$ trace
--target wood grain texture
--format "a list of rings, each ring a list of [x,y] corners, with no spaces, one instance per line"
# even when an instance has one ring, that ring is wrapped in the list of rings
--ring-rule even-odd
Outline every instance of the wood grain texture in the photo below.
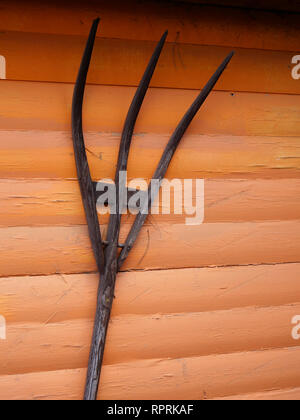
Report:
[[[300,398],[300,388],[294,388],[290,389],[285,389],[269,391],[240,395],[236,395],[228,397],[222,398],[218,398],[217,400],[244,401],[261,401],[259,400],[266,401],[298,401]]]
[[[296,137],[300,135],[299,99],[298,95],[274,95],[254,93],[238,93],[220,92],[213,92],[201,111],[188,130],[188,134],[199,134],[245,136],[287,136]],[[31,130],[68,131],[70,127],[70,114],[73,85],[58,83],[18,82],[3,80],[1,84],[1,91],[6,100],[0,103],[0,125],[3,130]],[[136,88],[88,85],[86,89],[85,104],[83,113],[84,131],[94,131],[120,133],[129,106]],[[135,133],[159,133],[170,134],[174,129],[187,109],[198,95],[198,91],[154,88],[149,90],[135,129]]]
[[[266,349],[294,347],[296,343],[291,334],[293,326],[290,322],[294,316],[300,312],[300,303],[291,305],[267,308],[250,307],[246,308],[212,312],[172,314],[153,314],[145,316],[132,316],[112,317],[110,321],[104,354],[103,365],[112,365],[152,359],[175,359],[204,356],[215,354],[221,355],[238,352],[247,352]],[[28,323],[14,324],[8,324],[7,331],[7,340],[0,344],[2,353],[6,356],[0,360],[0,375],[17,374],[65,369],[72,369],[86,367],[92,333],[92,317],[87,320],[68,320],[61,323],[46,322],[35,324]]]
[[[5,56],[7,63],[7,80],[13,80],[59,82],[75,83],[76,77],[76,71],[86,41],[86,37],[63,35],[55,35],[12,32],[0,33],[0,46],[1,54]],[[232,62],[216,86],[217,90],[240,92],[260,92],[300,94],[300,83],[292,78],[292,57],[297,55],[298,51],[270,51],[254,49],[237,49]],[[151,82],[151,87],[187,89],[202,89],[215,70],[230,51],[230,47],[192,45],[188,44],[167,43],[160,59],[157,70]],[[93,59],[87,81],[93,84],[129,86],[137,86],[149,59],[155,46],[155,42],[111,39],[98,39],[95,44]],[[61,62],[69,63],[62,67]]]
[[[254,306],[261,307],[285,305],[300,301],[299,264],[279,264],[275,265],[166,270],[131,272],[119,273],[112,313],[114,317],[128,315],[179,314],[198,312],[221,311]],[[64,275],[0,278],[0,302],[1,312],[10,324],[17,323],[57,323],[74,320],[91,319],[95,311],[95,298],[99,277],[95,274],[80,274],[78,275]]]
[[[256,180],[228,180],[206,179],[205,184],[205,223],[225,222],[280,221],[298,219],[300,212],[300,179]],[[43,180],[0,180],[0,227],[27,226],[60,226],[85,225],[86,221],[81,203],[79,187],[77,181]],[[159,215],[151,214],[145,223],[148,225],[184,223],[186,215],[173,214],[174,190],[171,188],[171,214],[161,214],[166,208],[163,204],[161,194],[159,204]],[[122,218],[122,223],[132,224],[135,216],[129,213]],[[107,224],[109,215],[99,215],[101,224]],[[196,197],[196,191],[189,196],[195,203]]]
[[[156,359],[108,366],[104,366],[101,387],[101,398],[110,400],[119,399],[155,399],[159,400],[170,399],[206,399],[278,389],[299,387],[300,347],[293,348],[209,356],[172,360]],[[85,369],[74,369],[49,372],[41,372],[17,375],[0,376],[0,399],[31,399],[35,400],[68,399],[82,399],[82,385],[86,373]]]
[[[171,163],[167,173],[167,178],[270,178],[274,179],[283,178],[298,178],[300,166],[299,137],[290,137],[236,136],[224,135],[214,136],[186,134]],[[0,178],[48,178],[52,179],[61,178],[76,179],[76,169],[73,155],[71,133],[58,131],[14,130],[10,131],[0,131],[0,151],[1,155],[0,170]],[[148,134],[134,134],[128,165],[128,178],[139,178],[150,179],[169,137],[164,134]],[[105,178],[114,179],[115,166],[120,139],[120,134],[87,132],[85,136],[88,159],[93,179],[98,180]]]
[[[46,5],[36,0],[30,0],[25,3],[21,0],[1,0],[1,31],[12,31],[73,35],[79,35],[83,36],[87,34],[92,20],[99,15],[102,19],[99,37],[119,39],[123,39],[157,41],[165,30],[169,29],[169,38],[171,42],[210,45],[290,51],[298,50],[300,31],[297,14],[257,10],[251,11],[238,8],[218,7],[208,5],[182,4],[166,1],[154,1],[138,2],[134,0],[112,0],[108,4],[107,0],[85,1],[84,5],[79,1],[70,0],[63,2],[56,0]],[[287,6],[287,2],[276,1],[283,8]],[[275,1],[271,0],[272,8],[275,8]],[[251,3],[251,7],[255,7],[259,2]]]
[[[196,226],[187,226],[183,224],[167,225],[152,225],[143,229],[135,245],[124,266],[124,270],[133,269],[176,268],[229,265],[236,265],[299,262],[299,233],[300,225],[299,221],[286,221],[288,222],[236,223],[206,223]],[[87,272],[97,271],[88,237],[87,227],[83,226],[63,227],[50,227],[27,227],[5,228],[0,229],[1,242],[0,247],[2,268],[1,273],[2,277],[21,275],[32,275]],[[121,244],[128,231],[128,225],[123,225],[120,238]]]

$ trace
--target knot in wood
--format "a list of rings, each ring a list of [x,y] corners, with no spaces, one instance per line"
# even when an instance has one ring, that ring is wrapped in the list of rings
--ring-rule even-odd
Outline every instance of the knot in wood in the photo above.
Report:
[[[112,298],[111,297],[111,288],[109,285],[105,290],[105,291],[102,297],[102,303],[105,308],[110,309],[111,305]]]

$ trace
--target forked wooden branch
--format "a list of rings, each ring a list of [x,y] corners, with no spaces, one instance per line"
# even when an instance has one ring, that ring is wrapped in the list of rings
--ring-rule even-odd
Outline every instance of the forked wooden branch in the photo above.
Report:
[[[235,52],[231,52],[219,67],[186,113],[178,125],[171,137],[165,149],[152,179],[158,180],[160,184],[165,175],[174,154],[178,146],[180,141],[185,133],[191,122],[202,105],[217,82],[233,56]],[[151,193],[151,181],[148,190],[148,201],[146,204],[147,208],[140,211],[136,217],[127,238],[118,260],[118,269],[120,269],[133,246],[142,227],[146,220],[148,212],[151,209],[152,203],[155,199],[155,195]]]
[[[158,44],[151,58],[131,104],[125,122],[121,139],[115,178],[116,194],[116,200],[115,213],[111,212],[109,222],[106,241],[102,241],[96,207],[96,199],[95,188],[92,182],[85,150],[82,126],[82,105],[87,75],[99,20],[98,18],[93,23],[83,57],[74,91],[72,111],[72,129],[77,170],[91,241],[100,275],[100,280],[97,298],[97,306],[87,376],[84,398],[86,400],[95,400],[97,396],[107,331],[114,295],[116,276],[118,271],[127,257],[146,219],[147,215],[144,208],[141,209],[135,220],[124,245],[118,245],[120,229],[122,202],[123,193],[120,189],[120,172],[127,170],[128,157],[134,128],[138,115],[155,69],[168,33],[165,32]],[[153,179],[161,181],[164,177],[173,156],[184,134],[192,120],[211,91],[233,56],[232,51],[221,65],[189,109],[179,124],[171,137],[155,172]],[[152,202],[155,197],[151,193],[151,182],[148,191],[147,209],[151,208]],[[118,258],[118,247],[123,248]]]
[[[107,329],[113,300],[115,283],[117,271],[117,254],[121,215],[119,209],[119,177],[120,171],[126,171],[130,146],[135,123],[161,52],[167,36],[167,31],[159,42],[152,56],[131,104],[125,123],[122,135],[116,172],[115,183],[117,192],[116,197],[116,214],[110,214],[107,237],[105,244],[101,240],[100,230],[98,224],[99,236],[90,233],[93,249],[97,250],[101,246],[101,263],[103,259],[103,245],[107,246],[105,252],[105,263],[98,266],[101,277],[98,292],[97,306],[93,336],[89,361],[84,400],[96,400],[104,350]],[[94,205],[96,210],[95,190],[90,177],[85,153],[82,129],[82,103],[85,83],[94,43],[96,31],[99,20],[95,20],[93,24],[83,58],[74,92],[72,122],[75,155],[83,202],[86,210],[86,216],[90,221],[89,226],[93,226],[96,222],[93,212],[90,207],[90,202],[86,203],[87,193]],[[93,193],[89,195],[90,186],[92,186]],[[85,175],[83,183],[81,174]],[[84,160],[81,162],[82,155]]]

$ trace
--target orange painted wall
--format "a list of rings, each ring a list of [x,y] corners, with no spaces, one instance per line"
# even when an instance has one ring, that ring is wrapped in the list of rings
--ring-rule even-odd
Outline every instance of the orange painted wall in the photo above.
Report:
[[[292,318],[300,313],[300,219],[300,81],[292,78],[292,57],[299,54],[299,15],[293,2],[286,2],[285,12],[268,10],[268,1],[258,2],[262,9],[249,10],[247,1],[239,2],[242,8],[207,5],[203,2],[125,1],[54,1],[50,2],[2,0],[0,12],[0,54],[6,58],[6,79],[0,81],[0,315],[6,317],[7,340],[0,339],[0,399],[82,399],[92,327],[98,278],[82,208],[74,161],[70,128],[70,112],[73,84],[91,21],[98,15],[102,18],[88,80],[84,109],[84,125],[89,162],[94,179],[113,177],[122,125],[131,100],[154,44],[165,29],[169,28],[169,37],[137,123],[129,161],[129,178],[141,177],[149,179],[174,127],[222,58],[234,47],[236,54],[231,64],[187,132],[167,173],[168,178],[205,178],[205,220],[201,226],[186,226],[181,215],[154,215],[149,217],[132,252],[119,276],[108,337],[99,397],[106,399],[300,399],[300,343],[292,337]],[[127,233],[133,218],[124,216],[121,241]],[[102,216],[102,231],[106,230],[107,216]]]

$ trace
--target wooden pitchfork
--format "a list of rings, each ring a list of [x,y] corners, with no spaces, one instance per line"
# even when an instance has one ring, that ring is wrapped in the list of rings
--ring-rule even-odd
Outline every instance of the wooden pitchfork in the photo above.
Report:
[[[139,211],[123,246],[119,246],[119,238],[121,219],[119,191],[120,185],[120,171],[127,171],[128,156],[134,128],[138,115],[165,42],[168,32],[164,33],[157,45],[135,94],[126,118],[122,134],[115,177],[116,199],[116,214],[110,214],[106,242],[102,240],[97,211],[95,186],[91,177],[85,148],[82,125],[82,107],[87,75],[89,67],[97,30],[100,19],[98,18],[93,22],[83,56],[74,90],[72,108],[72,131],[75,157],[78,177],[90,238],[100,277],[99,287],[97,297],[97,306],[84,395],[84,400],[96,400],[97,396],[107,331],[114,295],[116,276],[132,248],[147,217],[146,209],[150,209],[156,197],[151,192],[151,182],[148,188],[148,198]],[[184,116],[173,133],[165,149],[154,174],[153,179],[158,180],[160,186],[173,156],[183,136],[192,120],[226,68],[234,53],[231,52],[216,71]],[[120,254],[117,248],[122,248]]]

